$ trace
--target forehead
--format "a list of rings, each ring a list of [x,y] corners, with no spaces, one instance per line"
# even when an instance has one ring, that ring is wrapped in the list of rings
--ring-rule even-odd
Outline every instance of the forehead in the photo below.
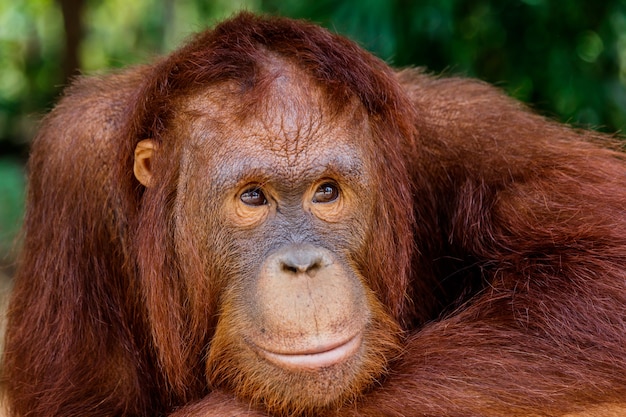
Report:
[[[194,149],[207,164],[214,165],[217,160],[221,171],[232,169],[242,170],[246,168],[268,171],[288,177],[300,177],[303,170],[313,171],[335,167],[354,170],[364,157],[363,143],[369,143],[364,137],[370,135],[365,111],[356,99],[348,102],[339,110],[331,109],[322,89],[306,76],[288,65],[278,65],[267,69],[255,92],[241,92],[241,86],[229,83],[210,87],[185,99],[175,119],[175,125],[188,131],[184,133],[187,149]]]

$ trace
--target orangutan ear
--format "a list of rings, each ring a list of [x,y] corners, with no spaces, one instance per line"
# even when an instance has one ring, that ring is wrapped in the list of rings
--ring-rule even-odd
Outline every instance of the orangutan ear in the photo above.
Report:
[[[135,149],[133,170],[135,176],[140,183],[146,187],[150,187],[152,178],[151,163],[152,158],[157,146],[153,140],[149,139],[145,139],[138,143]]]

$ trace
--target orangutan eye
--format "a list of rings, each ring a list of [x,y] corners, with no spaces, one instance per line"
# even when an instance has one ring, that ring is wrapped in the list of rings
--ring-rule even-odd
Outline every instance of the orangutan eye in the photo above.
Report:
[[[240,196],[240,200],[245,204],[251,206],[259,206],[266,205],[268,202],[266,197],[261,188],[255,186],[245,190]]]
[[[312,200],[315,203],[329,203],[335,201],[339,196],[339,190],[337,185],[330,182],[326,182],[317,187]]]

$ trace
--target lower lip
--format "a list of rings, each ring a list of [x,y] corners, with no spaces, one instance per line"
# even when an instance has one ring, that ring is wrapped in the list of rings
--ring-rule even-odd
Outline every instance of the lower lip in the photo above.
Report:
[[[353,355],[361,345],[361,335],[358,335],[346,342],[325,350],[311,351],[304,353],[276,353],[261,349],[261,353],[269,360],[279,366],[297,369],[313,370],[328,367],[345,361]]]

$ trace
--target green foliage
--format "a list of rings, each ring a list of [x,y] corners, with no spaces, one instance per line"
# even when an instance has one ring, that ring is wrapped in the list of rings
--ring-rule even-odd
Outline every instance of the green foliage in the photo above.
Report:
[[[87,28],[81,47],[81,56],[82,70],[87,73],[92,73],[106,68],[127,66],[134,63],[145,62],[155,55],[165,53],[175,48],[189,36],[242,9],[256,9],[256,0],[214,0],[210,1],[192,0],[110,0],[104,1],[90,0],[84,18]]]
[[[10,158],[0,158],[0,197],[0,233],[0,260],[1,262],[7,253],[11,253],[16,244],[15,238],[20,228],[23,210],[24,190],[24,174],[22,166],[18,161]]]
[[[61,75],[61,70],[58,64],[62,50],[62,17],[59,10],[53,6],[52,0],[34,0],[22,1],[0,0],[0,146],[10,143],[17,144],[26,142],[33,135],[36,117],[31,114],[42,112],[50,106],[56,94],[57,85]]]

